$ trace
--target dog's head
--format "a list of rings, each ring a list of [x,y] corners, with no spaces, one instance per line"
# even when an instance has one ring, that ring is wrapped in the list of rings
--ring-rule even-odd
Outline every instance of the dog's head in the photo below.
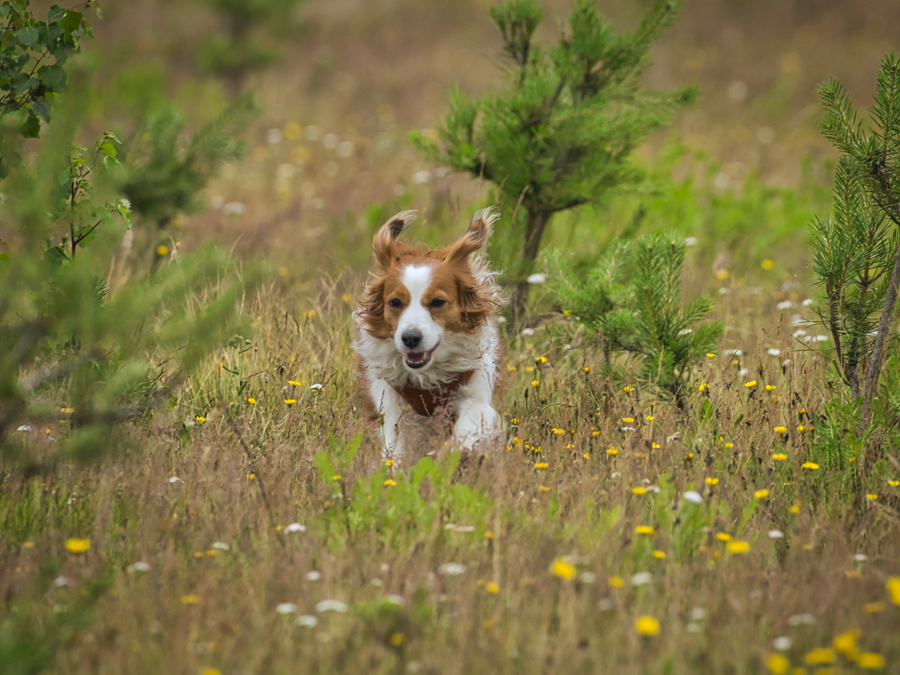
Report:
[[[439,354],[439,348],[447,333],[472,333],[481,325],[495,308],[495,301],[485,293],[481,282],[473,272],[469,257],[485,245],[495,216],[490,209],[483,209],[475,214],[465,235],[448,248],[423,250],[398,241],[398,237],[418,216],[414,211],[401,212],[387,221],[376,234],[373,241],[375,273],[365,289],[359,314],[363,329],[375,337],[392,339],[407,368],[414,370],[426,369]]]

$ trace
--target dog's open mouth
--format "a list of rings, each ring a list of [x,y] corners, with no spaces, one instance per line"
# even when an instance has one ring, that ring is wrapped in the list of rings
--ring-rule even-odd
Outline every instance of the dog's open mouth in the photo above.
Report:
[[[410,352],[404,354],[404,359],[407,366],[414,369],[418,369],[423,367],[429,363],[435,351],[440,344],[440,343],[427,352]]]

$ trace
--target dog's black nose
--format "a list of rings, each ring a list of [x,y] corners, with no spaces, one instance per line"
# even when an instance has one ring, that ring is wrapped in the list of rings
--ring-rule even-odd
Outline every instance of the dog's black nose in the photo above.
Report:
[[[402,333],[401,339],[404,345],[409,349],[413,349],[419,345],[422,339],[422,333],[418,330],[410,330]]]

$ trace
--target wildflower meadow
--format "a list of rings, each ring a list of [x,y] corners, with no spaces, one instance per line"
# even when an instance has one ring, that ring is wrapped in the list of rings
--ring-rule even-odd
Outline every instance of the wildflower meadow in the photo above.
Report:
[[[242,3],[95,2],[68,5],[6,0],[0,4],[0,393],[0,673],[231,675],[309,673],[708,673],[793,675],[900,671],[900,359],[895,302],[900,271],[900,85],[895,2],[853,3],[565,1],[462,2],[259,0]],[[504,349],[494,406],[503,418],[503,440],[487,452],[460,452],[440,424],[423,424],[402,459],[382,456],[380,423],[369,420],[358,388],[354,312],[370,268],[372,234],[393,212],[418,208],[423,217],[402,236],[438,247],[460,236],[473,212],[488,205],[502,211],[487,250],[510,302],[500,310]]]

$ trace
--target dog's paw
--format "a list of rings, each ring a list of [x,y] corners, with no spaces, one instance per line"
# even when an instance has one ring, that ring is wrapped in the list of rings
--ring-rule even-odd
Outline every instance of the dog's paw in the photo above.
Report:
[[[496,411],[489,405],[477,403],[471,403],[459,411],[459,416],[454,428],[454,437],[458,446],[464,450],[486,450],[501,438],[502,434],[500,418]]]

